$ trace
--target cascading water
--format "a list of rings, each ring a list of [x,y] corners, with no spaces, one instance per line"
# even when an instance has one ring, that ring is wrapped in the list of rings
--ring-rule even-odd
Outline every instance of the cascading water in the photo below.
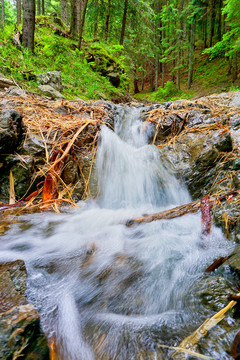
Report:
[[[120,360],[139,359],[168,359],[167,353],[163,354],[158,344],[178,345],[179,340],[190,334],[206,317],[206,309],[200,306],[196,292],[196,285],[202,278],[204,269],[211,263],[212,259],[226,254],[231,248],[218,229],[213,228],[212,234],[205,238],[201,237],[201,221],[199,215],[186,215],[180,218],[160,221],[128,228],[123,224],[130,218],[166,209],[191,201],[187,191],[162,165],[156,147],[147,144],[148,132],[152,130],[141,121],[142,107],[119,107],[114,132],[105,126],[102,128],[96,162],[96,175],[98,183],[98,195],[96,200],[81,204],[83,209],[62,214],[36,214],[24,216],[5,233],[1,242],[1,260],[21,258],[26,262],[29,276],[28,283],[28,298],[35,304],[41,315],[42,327],[48,337],[54,338],[57,346],[57,359],[68,360],[116,359]],[[221,359],[229,359],[228,355],[223,353]]]

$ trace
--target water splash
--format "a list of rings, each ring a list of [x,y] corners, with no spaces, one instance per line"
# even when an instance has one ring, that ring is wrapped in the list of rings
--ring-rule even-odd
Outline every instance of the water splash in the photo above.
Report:
[[[28,283],[28,297],[37,307],[41,315],[42,327],[50,338],[53,334],[57,339],[59,360],[96,359],[116,359],[120,360],[157,358],[162,359],[166,358],[156,346],[160,343],[173,344],[196,327],[204,316],[194,293],[196,284],[202,277],[202,273],[214,257],[226,255],[230,247],[218,229],[213,228],[212,234],[205,239],[201,238],[201,221],[198,215],[187,215],[176,219],[159,221],[130,228],[123,226],[127,219],[139,216],[146,212],[159,211],[189,201],[190,197],[187,191],[162,165],[156,148],[147,144],[148,136],[140,115],[142,108],[120,107],[114,131],[103,126],[96,162],[96,173],[98,178],[99,196],[96,200],[83,204],[83,209],[63,214],[35,214],[24,216],[1,238],[1,260],[8,260],[22,257],[26,262],[29,276]]]

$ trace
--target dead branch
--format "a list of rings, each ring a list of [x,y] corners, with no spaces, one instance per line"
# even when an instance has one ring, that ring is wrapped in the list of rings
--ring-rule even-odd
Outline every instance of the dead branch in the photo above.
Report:
[[[153,214],[145,215],[139,218],[136,218],[128,220],[125,225],[129,227],[136,224],[147,223],[149,223],[156,220],[171,219],[182,216],[188,213],[194,213],[198,211],[200,209],[201,205],[201,200],[197,200],[190,203],[182,205],[166,211],[158,213]],[[239,194],[240,188],[231,191],[224,195],[219,198],[210,198],[208,203],[212,206],[212,204],[217,205],[222,202],[231,197],[234,195]]]

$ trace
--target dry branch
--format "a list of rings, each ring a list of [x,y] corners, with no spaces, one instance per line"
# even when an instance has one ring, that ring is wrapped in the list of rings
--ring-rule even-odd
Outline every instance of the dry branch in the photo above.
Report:
[[[136,224],[147,223],[157,220],[167,219],[171,219],[182,216],[188,213],[194,213],[198,211],[200,209],[201,205],[201,200],[197,200],[187,204],[182,205],[166,211],[148,215],[145,215],[139,218],[136,218],[128,220],[125,225],[129,227]],[[231,191],[224,195],[219,198],[210,198],[209,200],[209,204],[212,205],[217,205],[228,198],[234,195],[239,194],[240,189],[239,188]]]

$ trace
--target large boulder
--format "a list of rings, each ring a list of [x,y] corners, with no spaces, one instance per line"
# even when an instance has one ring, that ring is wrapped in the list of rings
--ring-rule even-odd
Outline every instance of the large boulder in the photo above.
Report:
[[[48,85],[60,92],[61,90],[62,92],[62,84],[61,73],[58,71],[51,71],[44,73],[40,74],[37,76],[37,80],[38,80],[40,85]]]
[[[28,302],[25,296],[27,274],[24,262],[21,260],[15,260],[17,261],[0,264],[0,359],[5,360],[15,359],[19,357],[30,360],[49,360],[49,351],[46,339],[40,328],[40,320],[39,315],[32,304]]]
[[[3,110],[0,114],[0,155],[4,155],[13,153],[21,143],[23,136],[24,129],[22,119],[22,117],[19,112],[15,110],[10,109],[8,110]]]

